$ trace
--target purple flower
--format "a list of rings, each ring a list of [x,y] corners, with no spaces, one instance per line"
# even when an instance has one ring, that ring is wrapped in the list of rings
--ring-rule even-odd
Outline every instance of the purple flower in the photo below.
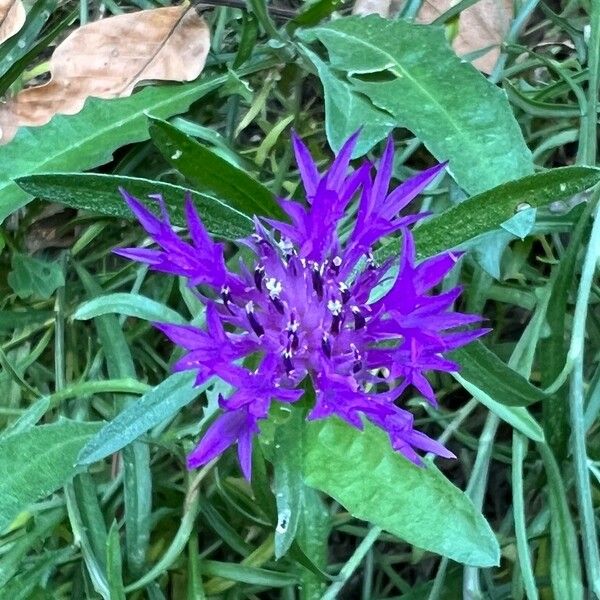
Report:
[[[457,371],[459,366],[442,355],[487,333],[487,329],[463,329],[482,318],[451,310],[461,291],[459,287],[437,295],[433,291],[460,258],[458,252],[446,252],[418,263],[410,227],[426,214],[401,215],[401,211],[443,170],[444,164],[426,170],[390,191],[394,149],[390,138],[377,170],[367,161],[353,171],[349,162],[359,134],[355,134],[345,143],[329,169],[320,174],[304,143],[294,135],[293,144],[306,195],[306,203],[280,199],[289,222],[255,218],[255,234],[241,242],[254,253],[253,265],[241,265],[238,274],[227,269],[222,246],[210,238],[189,198],[184,202],[191,243],[183,240],[172,228],[162,198],[155,197],[161,209],[159,218],[123,190],[125,200],[159,250],[117,249],[117,254],[149,265],[151,269],[185,277],[207,306],[207,329],[169,324],[155,326],[188,353],[175,364],[174,370],[197,370],[197,385],[216,375],[236,389],[229,398],[219,398],[222,411],[188,458],[189,469],[204,465],[236,443],[243,476],[250,480],[252,442],[273,401],[294,403],[303,395],[302,382],[309,377],[317,397],[308,419],[320,419],[335,415],[360,430],[366,419],[387,433],[392,447],[417,465],[422,463],[417,451],[432,452],[443,457],[454,457],[451,452],[413,427],[413,415],[398,404],[398,397],[411,385],[435,406],[435,394],[425,374],[429,371]],[[403,243],[396,276],[391,277],[393,261],[378,266],[371,253],[381,239],[393,232],[401,233]],[[383,296],[373,300],[373,288],[387,282],[389,289]],[[249,370],[242,359],[250,356],[257,369]],[[347,215],[354,201],[356,214],[352,218]]]

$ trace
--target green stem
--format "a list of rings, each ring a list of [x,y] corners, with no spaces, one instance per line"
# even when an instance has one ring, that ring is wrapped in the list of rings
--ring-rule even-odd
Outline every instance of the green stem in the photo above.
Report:
[[[590,1],[590,36],[588,46],[588,90],[587,109],[581,123],[580,142],[580,150],[577,162],[591,166],[595,165],[597,156],[597,133],[598,91],[600,64],[600,2],[594,0]]]
[[[475,464],[472,470],[466,492],[471,499],[476,509],[482,510],[485,491],[487,483],[495,436],[501,419],[491,412],[487,416],[479,441]],[[479,600],[484,598],[479,578],[479,568],[466,566],[464,570],[463,585],[463,597],[472,600]]]
[[[339,592],[358,567],[377,539],[382,532],[382,529],[378,527],[372,527],[369,532],[364,538],[351,557],[346,563],[338,575],[339,579],[332,584],[325,592],[322,597],[322,600],[334,600],[339,597]]]
[[[600,219],[596,210],[594,222],[584,261],[575,309],[571,342],[568,356],[572,363],[569,392],[569,409],[572,433],[571,438],[571,448],[574,466],[578,508],[581,521],[584,558],[589,587],[600,598],[600,559],[591,488],[589,479],[584,410],[583,363],[586,319],[592,283],[600,253]],[[599,191],[594,194],[597,198]]]
[[[519,563],[525,590],[528,600],[537,600],[539,596],[532,567],[529,550],[525,510],[523,483],[523,464],[527,449],[528,441],[526,437],[515,430],[513,434],[512,471],[511,475],[512,485],[513,508]]]
[[[169,547],[156,564],[146,573],[142,577],[125,588],[125,592],[129,593],[144,587],[168,570],[184,550],[192,533],[195,520],[198,511],[199,497],[199,486],[202,481],[214,466],[215,459],[204,466],[190,483],[187,492],[183,508],[183,514],[179,528]]]

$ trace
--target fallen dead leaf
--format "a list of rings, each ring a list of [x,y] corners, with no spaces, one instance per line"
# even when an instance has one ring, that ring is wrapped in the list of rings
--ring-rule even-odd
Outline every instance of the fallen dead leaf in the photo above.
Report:
[[[462,56],[492,46],[496,46],[480,57],[472,61],[473,65],[482,72],[489,73],[493,70],[500,53],[500,45],[508,30],[512,19],[513,9],[513,0],[481,0],[460,13],[457,35],[453,42],[453,48],[458,55]],[[457,3],[452,0],[424,0],[416,20],[420,23],[430,23]]]
[[[5,41],[17,33],[24,24],[26,16],[26,12],[21,0],[0,0],[0,43]]]
[[[210,43],[210,34],[206,21],[188,5],[147,10],[108,18],[88,24],[75,30],[56,49],[50,61],[51,80],[45,84],[23,90],[0,106],[1,143],[5,144],[12,139],[20,126],[39,126],[45,124],[56,114],[74,114],[80,111],[87,97],[111,98],[130,95],[137,83],[149,80],[189,81],[195,79],[203,70]]]
[[[361,15],[376,14],[384,18],[389,17],[391,12],[392,0],[356,0],[353,6],[352,14]]]

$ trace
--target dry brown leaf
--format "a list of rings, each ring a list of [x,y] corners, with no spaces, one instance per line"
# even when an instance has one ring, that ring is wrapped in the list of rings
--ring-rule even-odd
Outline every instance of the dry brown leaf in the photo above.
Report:
[[[1,144],[11,140],[19,126],[39,126],[45,124],[56,114],[74,114],[80,111],[87,97],[111,98],[130,95],[136,84],[145,80],[189,81],[195,79],[203,70],[210,43],[210,33],[204,19],[188,6],[153,9],[111,17],[88,24],[76,30],[57,47],[50,61],[51,80],[45,84],[23,90],[0,107]]]
[[[492,71],[498,59],[500,52],[500,45],[509,28],[513,12],[513,0],[480,0],[480,1],[461,12],[459,17],[458,34],[453,42],[453,47],[459,57],[494,45],[495,47],[485,54],[475,60],[471,63],[481,71],[488,73]],[[451,0],[424,0],[416,20],[421,23],[430,23],[457,3]]]
[[[17,33],[24,24],[26,16],[26,12],[21,0],[0,0],[0,43],[5,41]]]
[[[377,14],[378,15],[385,18],[389,17],[393,0],[356,0],[353,6],[352,14],[359,15]]]

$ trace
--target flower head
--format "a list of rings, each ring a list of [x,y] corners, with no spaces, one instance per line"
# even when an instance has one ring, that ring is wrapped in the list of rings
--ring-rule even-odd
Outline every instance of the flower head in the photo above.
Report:
[[[306,195],[306,204],[290,200],[279,201],[290,222],[255,218],[255,233],[241,242],[251,249],[255,261],[234,273],[226,267],[222,246],[209,237],[189,197],[184,206],[191,242],[184,241],[172,228],[163,201],[157,196],[161,217],[157,217],[140,202],[123,191],[124,198],[150,237],[158,244],[160,250],[118,249],[117,254],[149,265],[154,270],[184,276],[205,300],[207,308],[207,329],[169,324],[155,325],[168,337],[188,353],[175,364],[175,370],[196,370],[198,385],[216,374],[236,389],[229,398],[219,399],[222,411],[188,459],[189,468],[200,467],[236,443],[243,474],[250,479],[252,442],[273,401],[292,403],[302,397],[301,383],[309,377],[317,397],[308,419],[319,419],[335,415],[361,430],[365,418],[388,433],[392,447],[418,465],[421,461],[417,449],[447,457],[454,456],[441,445],[413,428],[413,415],[398,405],[398,398],[409,385],[415,387],[432,405],[436,403],[434,392],[424,373],[428,371],[455,371],[460,367],[442,355],[486,333],[486,329],[456,330],[482,320],[477,316],[454,312],[451,307],[460,294],[460,287],[437,295],[432,291],[461,257],[457,252],[446,252],[418,263],[410,227],[426,214],[401,215],[401,211],[442,171],[443,164],[424,171],[390,191],[394,148],[390,139],[376,171],[368,161],[351,171],[350,160],[357,138],[357,133],[345,143],[329,169],[320,174],[304,143],[294,135],[293,144]],[[376,265],[371,252],[383,237],[398,231],[404,239],[396,277],[390,282],[391,263]],[[241,360],[252,354],[259,359],[258,367],[250,372]],[[382,297],[372,300],[374,288],[387,281],[389,289]],[[348,207],[357,199],[355,219],[347,218]]]

